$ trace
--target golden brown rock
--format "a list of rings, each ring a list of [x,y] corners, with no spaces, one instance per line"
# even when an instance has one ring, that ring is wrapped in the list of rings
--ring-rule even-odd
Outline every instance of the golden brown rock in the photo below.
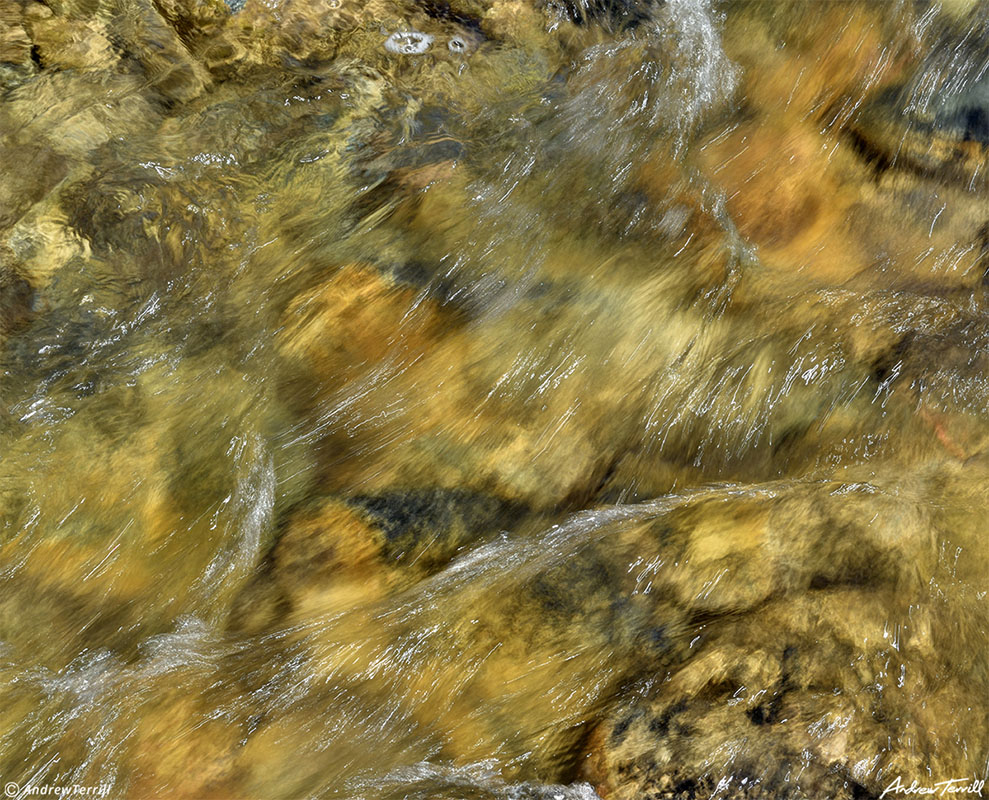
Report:
[[[119,57],[112,47],[107,26],[99,19],[85,21],[54,15],[46,17],[38,14],[32,22],[30,28],[37,54],[43,66],[56,69],[107,70],[115,64]]]
[[[243,786],[239,781],[234,758],[238,743],[236,732],[221,720],[212,719],[195,696],[187,691],[176,691],[173,696],[167,696],[145,706],[138,726],[130,738],[132,754],[133,776],[128,796],[136,798],[163,791],[180,800],[236,800],[243,795]]]
[[[32,59],[32,42],[25,28],[24,11],[22,4],[11,0],[5,0],[0,5],[0,62],[21,65],[29,64]]]
[[[684,541],[650,576],[661,594],[669,585],[702,622],[684,660],[654,684],[648,700],[623,704],[593,734],[584,769],[603,797],[624,800],[645,795],[678,799],[702,793],[735,799],[775,796],[853,798],[864,792],[878,794],[899,775],[906,784],[930,782],[930,776],[969,776],[987,745],[974,705],[956,703],[965,686],[984,681],[975,662],[967,659],[952,664],[939,640],[967,600],[962,595],[945,602],[933,599],[931,585],[957,584],[928,530],[931,523],[924,499],[932,493],[959,511],[951,526],[956,543],[985,570],[985,559],[972,551],[973,524],[981,499],[958,496],[954,465],[917,475],[896,487],[835,486],[828,501],[807,491],[788,490],[768,504],[758,500],[750,511],[732,501],[730,513],[708,516],[706,503],[684,510],[684,523],[674,525],[671,542]],[[948,738],[927,736],[933,718],[941,718]],[[985,637],[966,628],[966,641],[973,643]],[[738,571],[741,564],[759,564],[757,572]],[[673,573],[673,585],[663,581],[663,573]],[[761,506],[769,515],[751,516]]]

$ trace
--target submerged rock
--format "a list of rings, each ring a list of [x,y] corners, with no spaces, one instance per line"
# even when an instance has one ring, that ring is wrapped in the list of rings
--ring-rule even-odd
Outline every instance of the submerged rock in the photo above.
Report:
[[[983,612],[971,608],[969,590],[955,594],[955,568],[943,558],[947,539],[974,560],[965,571],[971,575],[989,567],[972,548],[981,499],[965,496],[955,468],[920,475],[921,482],[885,488],[849,485],[796,488],[760,503],[768,514],[745,532],[721,513],[690,529],[677,561],[672,553],[651,574],[656,592],[668,591],[663,575],[672,561],[689,580],[689,591],[677,595],[702,615],[690,655],[672,669],[651,679],[644,699],[620,703],[591,737],[583,770],[604,798],[627,800],[635,798],[839,798],[877,797],[898,778],[907,786],[976,775],[989,747],[980,706],[965,699],[987,691],[975,652],[984,645]],[[958,506],[951,515],[930,520],[929,494]],[[738,571],[741,564],[759,564],[759,575]],[[939,542],[928,536],[931,526],[948,538]]]
[[[923,783],[925,768],[947,778],[985,768],[985,558],[978,531],[985,511],[987,221],[977,179],[984,147],[981,82],[967,79],[939,102],[903,114],[936,6],[795,3],[249,0],[233,14],[217,0],[0,2],[3,90],[0,112],[0,355],[4,470],[0,501],[0,670],[2,774],[62,786],[103,770],[121,796],[590,798],[583,776],[610,798],[878,796],[894,775]],[[903,128],[917,133],[918,164],[893,159]]]
[[[34,296],[34,290],[29,282],[13,268],[0,261],[0,336],[7,336],[28,322],[33,314]]]
[[[0,64],[29,65],[32,60],[32,41],[25,28],[26,24],[24,7],[21,3],[5,0],[0,6]]]
[[[445,569],[413,583],[392,584],[385,594],[370,574],[360,579],[364,593],[358,607],[317,603],[292,622],[312,621],[297,630],[319,682],[331,696],[346,697],[345,707],[323,706],[321,724],[332,731],[349,708],[383,702],[396,725],[421,731],[456,766],[496,751],[510,776],[527,775],[549,782],[588,778],[603,798],[671,797],[798,798],[876,796],[895,778],[924,780],[928,766],[939,776],[965,776],[977,770],[989,747],[976,698],[987,689],[978,654],[985,645],[984,612],[973,606],[978,576],[989,566],[978,548],[978,523],[986,492],[969,492],[960,466],[918,468],[897,482],[813,482],[713,489],[635,506],[597,509],[540,531],[524,524],[510,535],[464,552]],[[301,571],[285,588],[303,586],[319,570],[324,593],[357,586],[370,538],[387,545],[389,526],[406,524],[390,510],[355,527],[353,514],[336,503],[323,523],[290,528],[272,563],[295,563]],[[250,761],[271,736],[291,747],[291,724],[275,723],[244,754]],[[360,506],[393,509],[393,499],[358,502]],[[985,471],[984,459],[975,459],[967,468]],[[968,560],[964,566],[949,553],[955,548]],[[444,537],[439,521],[428,530]]]
[[[917,90],[910,86],[886,90],[868,104],[859,115],[852,127],[856,145],[879,170],[898,168],[914,171],[922,175],[945,176],[958,183],[984,187],[989,173],[989,77],[965,86],[964,90],[944,95],[928,103],[926,109],[915,108],[920,102],[913,99]]]
[[[116,66],[120,56],[114,49],[110,40],[113,34],[101,19],[81,20],[59,15],[52,15],[49,11],[48,15],[36,14],[31,27],[36,57],[44,67],[60,69],[105,70]]]
[[[854,144],[878,171],[903,170],[985,192],[989,176],[989,21],[973,9],[959,19],[950,13],[933,17],[924,32],[932,46],[900,80],[872,91],[851,120],[850,132]]]
[[[324,615],[383,601],[387,596],[439,570],[463,550],[493,538],[499,531],[512,528],[523,516],[524,509],[494,497],[455,491],[415,489],[327,500],[309,509],[298,510],[291,515],[259,570],[259,577],[247,588],[235,609],[232,623],[234,630],[269,631]]]

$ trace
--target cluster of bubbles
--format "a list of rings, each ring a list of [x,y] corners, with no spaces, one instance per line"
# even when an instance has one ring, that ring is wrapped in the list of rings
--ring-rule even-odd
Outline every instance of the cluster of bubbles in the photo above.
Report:
[[[384,44],[386,51],[406,55],[415,55],[422,54],[429,50],[434,40],[432,35],[416,31],[403,31],[393,33],[387,37]],[[447,46],[450,51],[456,53],[466,53],[468,49],[468,43],[463,37],[455,36],[447,41]]]

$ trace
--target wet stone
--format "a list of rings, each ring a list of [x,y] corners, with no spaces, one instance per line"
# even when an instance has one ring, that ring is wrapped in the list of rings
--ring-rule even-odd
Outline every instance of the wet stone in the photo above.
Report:
[[[716,538],[725,555],[705,554],[708,541],[702,527],[691,528],[681,560],[703,584],[680,596],[696,609],[711,608],[708,598],[732,596],[718,586],[725,579],[751,586],[751,578],[739,573],[727,553],[755,545],[764,551],[759,564],[773,564],[769,553],[782,544],[775,588],[769,584],[752,613],[733,617],[722,626],[706,613],[690,655],[657,683],[648,699],[620,705],[592,735],[584,771],[604,798],[693,797],[705,792],[721,798],[878,796],[895,778],[923,783],[929,768],[942,775],[972,773],[971,751],[986,747],[973,708],[955,709],[953,703],[967,681],[982,680],[964,668],[945,677],[932,635],[945,608],[929,600],[925,585],[912,574],[915,564],[922,574],[940,574],[935,553],[923,535],[923,509],[878,512],[885,521],[863,529],[859,512],[891,502],[837,486],[831,496],[846,498],[826,504],[814,499],[809,515],[799,492],[776,503],[767,529],[749,544],[733,521],[730,535]],[[788,530],[790,516],[821,537],[817,546],[792,548],[781,539],[774,547],[765,535]],[[958,736],[954,747],[929,739],[925,733],[930,717],[942,717]],[[837,552],[826,544],[836,533],[851,534],[857,543]],[[930,491],[941,494],[948,473],[926,481]],[[704,560],[716,556],[724,577],[704,570]]]
[[[984,79],[967,87],[964,92],[946,95],[925,111],[904,112],[912,106],[913,91],[911,86],[887,89],[865,107],[852,128],[855,144],[878,170],[903,169],[926,175],[943,175],[963,185],[974,183],[983,187],[989,166],[989,81]]]
[[[35,293],[29,282],[14,269],[0,264],[0,335],[8,335],[29,322],[33,314],[34,299]]]
[[[111,33],[100,20],[84,21],[57,16],[35,18],[31,26],[35,56],[43,67],[62,69],[78,69],[91,70],[106,69],[114,65],[119,58],[110,41]]]
[[[510,530],[526,512],[524,506],[462,491],[419,490],[371,496],[356,496],[348,500],[348,504],[364,512],[384,533],[383,556],[387,561],[416,565],[418,569],[427,572],[435,569],[463,547],[477,544],[498,530]]]
[[[26,65],[32,62],[32,41],[25,28],[24,9],[20,3],[5,1],[0,7],[0,62],[7,64]]]
[[[261,570],[261,574],[245,592],[231,622],[236,629],[275,629],[290,619],[303,620],[315,613],[345,610],[375,602],[438,571],[463,550],[489,540],[519,522],[526,512],[521,506],[492,497],[461,491],[417,489],[326,500],[310,509],[298,509],[288,518]]]

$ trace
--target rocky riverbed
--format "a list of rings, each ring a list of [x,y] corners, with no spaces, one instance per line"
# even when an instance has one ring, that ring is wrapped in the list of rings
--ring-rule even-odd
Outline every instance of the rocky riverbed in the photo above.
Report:
[[[26,0],[0,0],[0,777],[10,798],[73,792],[112,798],[626,800],[881,798],[925,790],[982,797],[989,769],[989,18],[980,2],[744,0]]]

